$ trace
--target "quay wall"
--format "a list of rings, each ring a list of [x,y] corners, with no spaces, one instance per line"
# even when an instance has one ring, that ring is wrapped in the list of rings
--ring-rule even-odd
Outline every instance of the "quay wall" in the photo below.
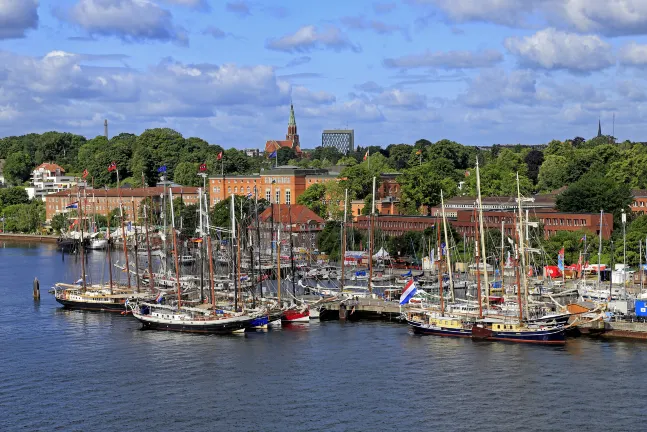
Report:
[[[0,233],[0,241],[30,242],[43,243],[50,243],[55,244],[58,238],[57,236],[43,235],[22,234],[4,233]]]

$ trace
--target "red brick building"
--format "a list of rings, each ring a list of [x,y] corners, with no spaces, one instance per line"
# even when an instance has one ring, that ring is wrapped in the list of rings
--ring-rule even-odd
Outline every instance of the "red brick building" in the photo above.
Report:
[[[586,231],[597,235],[600,230],[600,214],[592,214],[564,213],[549,211],[530,210],[529,219],[543,224],[545,239],[561,231]],[[379,215],[376,219],[375,228],[390,236],[397,236],[402,235],[408,231],[422,231],[442,221],[441,216],[409,216]],[[484,229],[501,229],[501,221],[503,220],[505,234],[511,237],[515,234],[515,218],[518,212],[510,211],[484,211],[483,215]],[[476,229],[475,215],[473,210],[454,210],[455,216],[447,218],[449,223],[461,234],[470,239],[474,238]],[[613,215],[604,213],[602,220],[602,237],[606,239],[610,238],[613,227]],[[368,216],[358,216],[356,228],[363,229],[368,229]]]
[[[647,190],[641,189],[643,190],[634,190],[632,191],[634,199],[631,205],[631,211],[636,214],[641,215],[647,214]]]
[[[292,103],[290,106],[290,115],[288,124],[288,128],[285,140],[267,140],[265,147],[265,151],[268,155],[282,148],[293,148],[297,156],[301,156],[301,151],[299,137]]]
[[[325,221],[319,216],[307,207],[303,205],[297,205],[275,204],[264,210],[259,216],[260,222],[261,244],[269,245],[276,237],[276,233],[280,225],[281,233],[281,245],[289,251],[289,245],[290,233],[293,233],[293,247],[311,249],[316,248],[316,235],[325,227]],[[256,228],[253,226],[249,226],[250,231]]]
[[[118,207],[121,201],[126,218],[132,218],[132,203],[135,203],[135,212],[139,215],[139,208],[142,201],[148,197],[152,198],[153,204],[159,206],[165,190],[163,186],[145,188],[81,189],[80,193],[84,214],[95,214],[107,216],[110,211]],[[66,206],[78,201],[77,188],[73,188],[45,196],[46,214],[46,220],[50,220],[58,213],[66,213],[70,211]],[[172,190],[173,198],[181,197],[185,204],[198,204],[198,187],[166,187],[166,193]]]

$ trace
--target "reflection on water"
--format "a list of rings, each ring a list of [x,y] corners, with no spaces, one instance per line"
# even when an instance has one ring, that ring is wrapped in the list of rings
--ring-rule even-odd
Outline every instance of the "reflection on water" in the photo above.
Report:
[[[364,431],[388,430],[515,431],[589,430],[599,427],[614,431],[639,430],[647,419],[642,382],[647,379],[647,344],[576,339],[561,347],[543,347],[488,343],[411,335],[406,326],[393,323],[348,323],[330,322],[288,325],[279,330],[224,337],[143,331],[134,319],[117,314],[63,311],[46,292],[46,286],[76,273],[79,262],[69,255],[64,260],[49,246],[3,244],[0,250],[0,298],[4,301],[0,321],[0,430],[138,431],[142,429],[184,431],[243,430],[284,431],[341,430]],[[34,276],[41,281],[42,301],[34,302],[30,292]],[[101,269],[105,255],[90,253],[88,259],[93,272]]]

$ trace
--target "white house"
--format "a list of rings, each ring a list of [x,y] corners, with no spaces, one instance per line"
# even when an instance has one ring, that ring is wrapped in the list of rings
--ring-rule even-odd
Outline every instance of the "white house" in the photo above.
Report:
[[[46,195],[68,189],[74,186],[86,186],[86,183],[80,179],[72,176],[65,176],[65,170],[57,164],[51,163],[43,163],[32,171],[31,184],[26,190],[30,199],[38,198],[44,201]]]

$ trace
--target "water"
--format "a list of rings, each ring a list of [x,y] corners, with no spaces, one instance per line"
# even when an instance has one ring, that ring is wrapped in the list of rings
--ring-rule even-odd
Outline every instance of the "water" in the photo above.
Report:
[[[512,345],[410,335],[405,325],[382,323],[313,323],[271,332],[225,337],[142,331],[132,318],[102,313],[63,311],[46,291],[55,280],[73,278],[77,271],[69,257],[64,261],[51,247],[7,245],[0,249],[0,296],[5,307],[0,315],[0,431],[132,431],[144,429],[156,431],[339,431],[416,430],[469,431],[641,430],[647,418],[645,383],[647,379],[647,344],[573,339],[563,348]],[[30,298],[33,276],[40,278],[42,299],[38,304]]]

